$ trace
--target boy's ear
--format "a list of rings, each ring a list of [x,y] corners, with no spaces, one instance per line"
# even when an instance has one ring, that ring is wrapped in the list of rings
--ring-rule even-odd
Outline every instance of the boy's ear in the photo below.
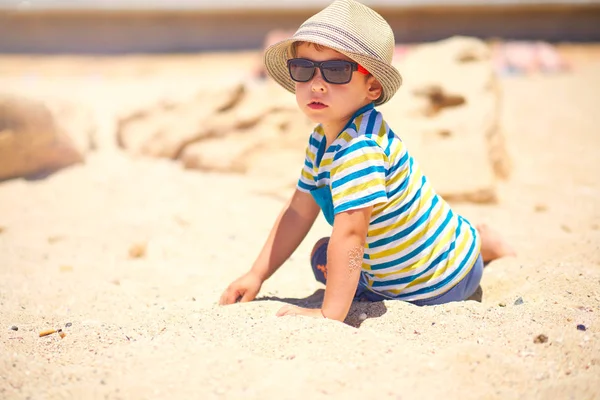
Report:
[[[383,90],[382,86],[378,80],[373,76],[372,75],[368,77],[367,84],[368,89],[367,98],[372,101],[379,99],[381,95]]]

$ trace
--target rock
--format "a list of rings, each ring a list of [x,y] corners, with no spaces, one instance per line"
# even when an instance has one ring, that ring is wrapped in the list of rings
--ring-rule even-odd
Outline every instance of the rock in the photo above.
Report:
[[[14,331],[18,331],[18,327],[14,325],[9,328]]]
[[[233,86],[208,89],[198,94],[196,98],[191,101],[177,104],[168,103],[158,104],[148,109],[143,109],[121,118],[117,123],[117,140],[120,146],[129,152],[141,155],[177,159],[185,147],[189,144],[204,138],[222,135],[219,125],[215,121],[215,117],[231,109],[244,96],[244,86],[235,83]]]
[[[191,143],[182,151],[180,159],[186,168],[203,170],[245,174],[260,177],[271,182],[266,190],[294,185],[298,179],[299,169],[304,159],[304,149],[314,126],[297,108],[294,97],[287,93],[282,96],[283,89],[268,84],[257,88],[247,90],[245,97],[234,108],[220,116],[216,116],[211,123],[218,127],[219,135],[204,138]],[[276,164],[278,168],[271,168]]]
[[[135,258],[141,258],[145,256],[146,252],[146,244],[144,243],[136,243],[132,245],[131,245],[128,253],[130,258],[134,259]]]
[[[524,302],[522,298],[523,297],[520,297],[515,300],[514,305],[522,305]]]
[[[577,326],[577,330],[582,331],[586,331],[586,329],[587,329],[585,325],[581,324],[578,324]]]
[[[46,176],[62,168],[84,161],[85,153],[93,148],[93,122],[89,114],[80,107],[60,101],[46,103],[32,99],[11,95],[0,94],[0,158],[2,162],[0,166],[0,180],[20,177],[37,178]]]
[[[538,344],[545,343],[548,341],[548,337],[544,334],[538,334],[534,339],[534,343]]]

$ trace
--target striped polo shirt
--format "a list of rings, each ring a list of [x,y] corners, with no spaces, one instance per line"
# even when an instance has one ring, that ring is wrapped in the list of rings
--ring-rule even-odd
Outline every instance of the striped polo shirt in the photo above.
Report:
[[[321,193],[316,198],[329,223],[333,225],[334,216],[341,212],[373,206],[365,247],[362,272],[370,290],[388,298],[409,301],[429,298],[445,293],[460,281],[471,269],[480,254],[480,236],[467,220],[452,211],[449,205],[436,193],[400,138],[394,134],[374,105],[370,104],[358,110],[332,144],[326,150],[326,139],[321,124],[317,126],[310,137],[303,169],[297,186],[300,191],[314,194]],[[323,191],[330,199],[323,201]]]

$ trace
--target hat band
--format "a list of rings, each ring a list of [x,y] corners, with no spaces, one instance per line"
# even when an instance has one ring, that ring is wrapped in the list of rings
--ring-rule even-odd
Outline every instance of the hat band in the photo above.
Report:
[[[307,36],[305,35],[316,36],[325,39],[350,52],[357,53],[367,54],[379,60],[383,60],[378,54],[374,52],[363,42],[355,36],[332,25],[321,23],[311,22],[309,23],[303,24],[293,37],[296,39],[301,36]]]

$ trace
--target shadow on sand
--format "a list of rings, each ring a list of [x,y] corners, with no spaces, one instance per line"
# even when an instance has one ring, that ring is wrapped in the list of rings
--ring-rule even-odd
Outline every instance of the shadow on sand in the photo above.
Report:
[[[367,319],[372,318],[380,317],[386,313],[387,309],[384,302],[354,301],[352,304],[344,323],[357,328]],[[309,308],[317,308],[321,307],[324,297],[324,289],[318,289],[312,294],[304,298],[283,298],[275,296],[265,296],[256,298],[255,301],[277,301],[286,303],[300,307]],[[363,318],[361,320],[361,314]]]

